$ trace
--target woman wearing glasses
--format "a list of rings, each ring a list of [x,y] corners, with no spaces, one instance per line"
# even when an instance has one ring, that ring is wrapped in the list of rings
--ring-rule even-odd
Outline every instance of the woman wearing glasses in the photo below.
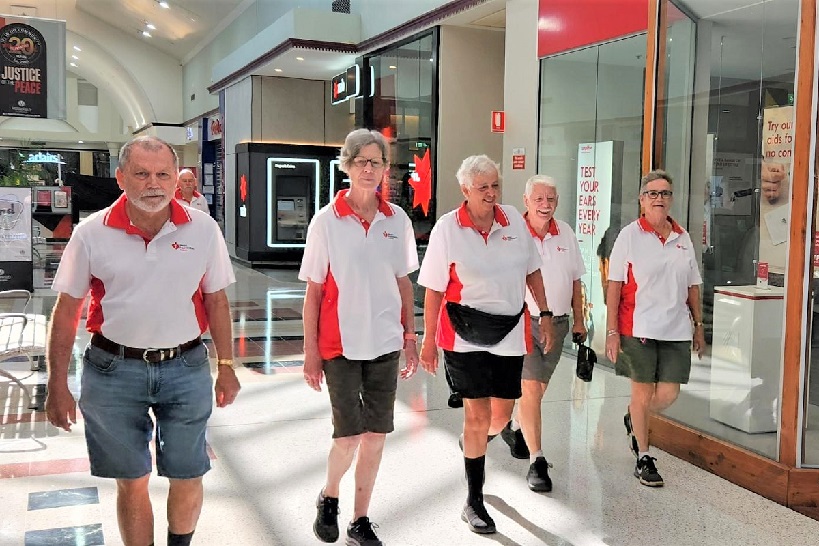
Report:
[[[639,219],[626,226],[617,237],[610,256],[607,299],[607,322],[606,355],[615,365],[617,374],[631,377],[631,399],[624,421],[629,439],[629,446],[637,459],[634,474],[644,486],[660,487],[664,483],[649,452],[648,418],[650,413],[664,411],[678,398],[681,384],[688,382],[691,365],[691,345],[701,359],[705,345],[699,286],[702,282],[690,235],[669,216],[673,196],[671,176],[661,170],[654,170],[642,178],[639,200],[643,214]]]
[[[311,388],[320,392],[322,380],[326,379],[332,411],[333,440],[328,459],[325,485],[318,497],[314,533],[323,542],[335,542],[339,536],[338,518],[340,481],[355,459],[355,494],[352,519],[347,528],[346,544],[381,546],[368,517],[369,505],[383,450],[386,434],[392,432],[400,352],[405,350],[406,366],[399,374],[406,379],[415,372],[418,362],[414,324],[413,290],[408,275],[419,267],[411,221],[402,209],[383,200],[378,190],[388,168],[388,144],[384,136],[374,130],[358,129],[347,136],[340,155],[341,169],[350,177],[350,189],[340,190],[332,202],[317,213],[310,223],[299,278],[307,283],[303,314],[304,334],[304,379]]]

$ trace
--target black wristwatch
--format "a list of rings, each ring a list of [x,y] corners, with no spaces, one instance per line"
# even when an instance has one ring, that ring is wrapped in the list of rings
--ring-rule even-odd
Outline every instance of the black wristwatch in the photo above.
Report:
[[[542,310],[539,315],[541,318],[546,317],[553,317],[553,312],[552,312],[549,310]]]

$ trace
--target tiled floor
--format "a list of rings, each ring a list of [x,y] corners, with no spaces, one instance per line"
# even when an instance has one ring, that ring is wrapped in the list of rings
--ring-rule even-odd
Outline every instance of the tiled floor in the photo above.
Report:
[[[564,357],[543,403],[545,452],[552,464],[555,487],[551,494],[533,494],[525,486],[526,461],[513,460],[500,439],[489,445],[485,493],[500,532],[484,537],[471,534],[458,517],[465,494],[462,457],[456,443],[462,421],[461,410],[448,409],[444,374],[432,377],[422,372],[400,385],[396,413],[396,430],[388,439],[370,514],[383,540],[391,546],[474,545],[498,543],[507,546],[540,545],[811,545],[819,533],[819,523],[661,452],[654,452],[667,487],[652,490],[637,483],[622,424],[629,383],[600,368],[590,385],[574,380],[571,360]],[[206,500],[194,544],[238,546],[319,544],[311,532],[315,497],[322,485],[331,429],[327,392],[315,393],[304,385],[301,374],[301,306],[304,290],[293,269],[263,273],[237,266],[238,283],[229,289],[235,319],[236,355],[245,366],[238,372],[244,387],[235,405],[214,411],[209,430],[213,469],[205,478]],[[70,434],[55,429],[44,420],[42,413],[30,411],[17,386],[0,379],[0,401],[3,409],[0,433],[0,545],[120,545],[115,515],[114,482],[89,476],[81,419]],[[152,483],[158,545],[165,545],[164,505],[168,483],[157,477]],[[353,483],[350,475],[342,483],[341,517],[351,517]],[[48,314],[55,298],[51,292],[36,293],[34,313]],[[18,372],[28,386],[43,381],[43,373],[26,371],[22,362]],[[89,336],[78,336],[75,353],[78,357]],[[74,372],[71,385],[76,394],[78,374]]]

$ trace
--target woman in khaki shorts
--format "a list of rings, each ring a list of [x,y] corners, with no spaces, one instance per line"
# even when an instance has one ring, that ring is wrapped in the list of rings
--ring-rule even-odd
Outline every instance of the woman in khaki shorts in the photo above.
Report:
[[[702,282],[690,235],[668,215],[673,195],[671,177],[662,170],[649,172],[641,181],[640,200],[643,216],[622,229],[615,242],[610,258],[607,297],[607,322],[606,355],[616,366],[616,374],[631,377],[631,401],[624,419],[631,450],[637,458],[634,474],[643,485],[657,487],[665,484],[649,454],[648,417],[650,412],[660,412],[671,406],[679,395],[680,385],[688,382],[691,365],[691,345],[701,359],[705,347],[699,287]]]

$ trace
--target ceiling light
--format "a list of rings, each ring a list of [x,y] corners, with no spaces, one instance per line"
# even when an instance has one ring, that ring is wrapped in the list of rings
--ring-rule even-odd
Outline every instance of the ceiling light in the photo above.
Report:
[[[73,45],[73,49],[77,51],[82,51],[81,48],[75,45],[74,47]]]
[[[84,142],[83,140],[79,140],[78,142],[79,144],[83,144]]]
[[[275,68],[274,71],[278,73],[282,72],[282,69],[280,68]]]
[[[154,25],[150,23],[146,22],[146,28],[150,30],[154,30],[156,29],[155,25]]]
[[[74,55],[72,55],[71,58],[75,60],[78,60],[78,56]]]
[[[394,65],[390,65],[389,68],[390,69],[395,69],[398,67]]]
[[[140,33],[145,37],[149,37],[148,38],[152,37],[150,33],[146,30],[145,30]]]
[[[296,57],[296,60],[300,61],[304,61],[304,58],[302,57]]]
[[[72,62],[71,64],[70,62],[70,66],[73,67],[77,67],[77,64]]]
[[[170,7],[169,3],[168,2],[163,0],[158,2],[159,6],[165,9],[169,9]]]

